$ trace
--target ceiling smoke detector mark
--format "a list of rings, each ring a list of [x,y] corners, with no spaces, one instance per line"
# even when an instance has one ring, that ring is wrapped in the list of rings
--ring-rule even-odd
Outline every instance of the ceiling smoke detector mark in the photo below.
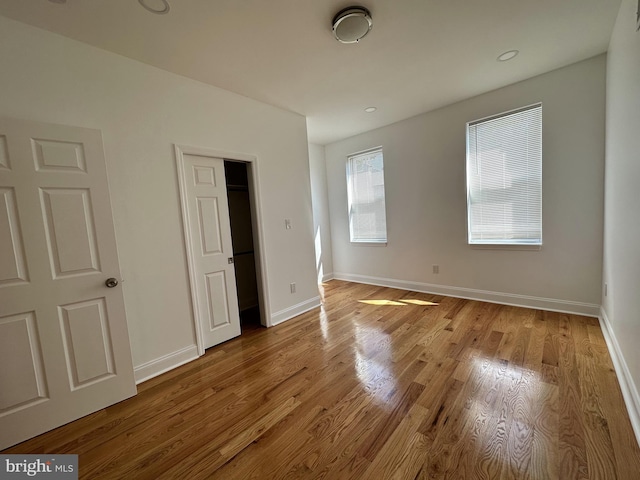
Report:
[[[170,10],[170,6],[167,0],[138,0],[141,6],[145,8],[148,11],[155,14],[167,14]]]
[[[512,59],[518,55],[519,54],[519,50],[510,50],[503,53],[497,57],[497,61],[504,62]]]
[[[335,37],[339,42],[348,44],[353,43],[358,43],[363,37],[367,35],[372,28],[372,18],[370,12],[366,8],[358,6],[352,6],[344,9],[337,13],[334,18],[332,24],[332,29]]]
[[[368,107],[363,110],[368,113],[372,113],[376,111],[377,109],[377,107]]]

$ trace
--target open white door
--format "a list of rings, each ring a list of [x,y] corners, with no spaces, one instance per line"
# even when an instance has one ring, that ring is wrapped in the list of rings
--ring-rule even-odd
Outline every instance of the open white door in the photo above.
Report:
[[[0,119],[0,450],[122,400],[136,393],[122,291],[117,282],[120,276],[105,165],[101,131],[7,119]]]
[[[240,335],[240,326],[230,222],[224,165],[224,159],[200,155],[188,154],[177,148],[177,154],[185,232],[185,239],[187,246],[194,312],[199,328],[198,334],[199,346],[202,350],[218,344]]]

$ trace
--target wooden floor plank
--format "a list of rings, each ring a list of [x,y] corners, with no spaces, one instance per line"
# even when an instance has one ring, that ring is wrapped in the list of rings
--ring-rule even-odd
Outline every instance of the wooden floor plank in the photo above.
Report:
[[[560,476],[559,429],[559,406],[558,394],[559,390],[557,386],[541,382],[539,386],[536,398],[536,405],[531,408],[533,421],[533,442],[531,450],[530,477],[534,479],[552,479],[567,478]]]
[[[137,396],[11,448],[2,453],[77,453],[80,457],[80,479],[288,479],[534,479],[555,480],[640,478],[640,453],[599,323],[590,317],[507,306],[333,280],[320,286],[323,306],[270,329],[249,329],[240,337],[208,350],[202,358],[141,384]]]
[[[574,345],[571,339],[563,337],[559,338],[559,372],[558,376],[560,405],[559,426],[559,445],[561,468],[561,474],[563,478],[574,478],[578,479],[589,478],[588,471],[586,448],[585,425],[581,407],[582,399]]]

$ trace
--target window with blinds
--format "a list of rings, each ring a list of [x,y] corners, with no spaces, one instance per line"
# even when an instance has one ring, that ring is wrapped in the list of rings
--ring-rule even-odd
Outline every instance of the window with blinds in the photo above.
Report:
[[[351,242],[372,243],[387,243],[384,179],[383,156],[382,149],[376,149],[370,151],[349,156],[347,162],[347,179],[350,238]]]
[[[542,105],[538,104],[466,124],[467,126],[467,187],[468,209],[468,244],[542,245]]]

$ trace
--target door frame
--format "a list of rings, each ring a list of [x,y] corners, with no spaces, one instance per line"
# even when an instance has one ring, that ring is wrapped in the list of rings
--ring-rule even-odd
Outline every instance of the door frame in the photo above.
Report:
[[[186,180],[184,172],[185,164],[184,155],[193,155],[247,163],[250,188],[250,197],[258,290],[258,296],[261,324],[266,327],[271,327],[269,299],[266,274],[267,270],[264,248],[264,239],[258,161],[256,156],[242,153],[223,151],[208,148],[174,144],[175,150],[182,217],[182,222],[189,278],[189,283],[191,299],[191,310],[196,336],[196,343],[199,356],[204,355],[205,351],[203,337],[203,320],[199,314],[194,262],[193,256],[191,251],[192,239],[190,228],[192,221],[189,216]]]

